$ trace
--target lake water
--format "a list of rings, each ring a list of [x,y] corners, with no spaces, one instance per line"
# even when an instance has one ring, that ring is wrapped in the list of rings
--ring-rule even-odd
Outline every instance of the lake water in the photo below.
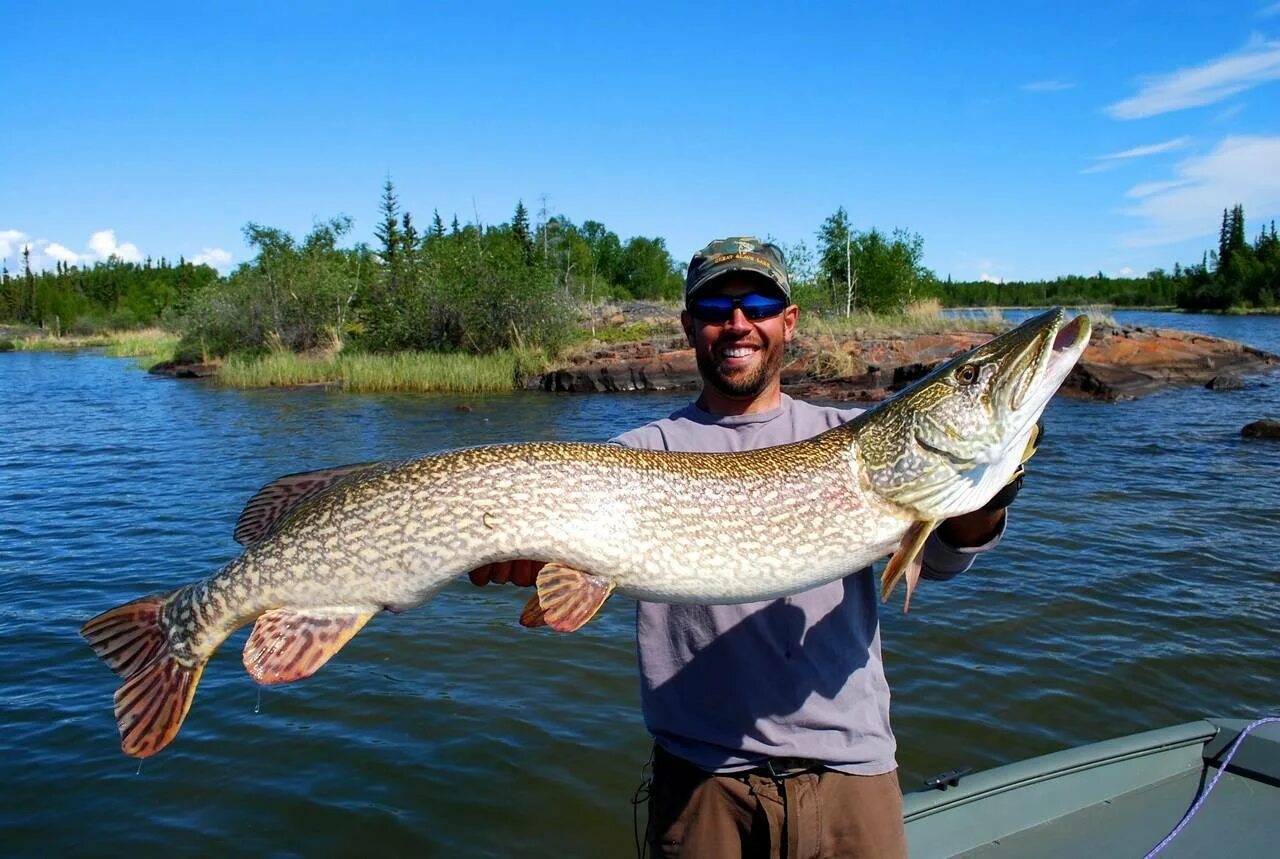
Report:
[[[557,396],[531,393],[473,398],[350,395],[315,391],[239,392],[149,376],[126,361],[85,354],[0,354],[0,725],[0,827],[5,853],[324,855],[388,851],[426,854],[615,856],[632,852],[632,797],[650,746],[638,713],[630,603],[617,597],[581,632],[567,636],[523,630],[515,622],[526,593],[458,584],[421,609],[376,619],[315,678],[260,692],[238,663],[243,631],[212,659],[183,730],[171,748],[142,764],[121,755],[110,706],[116,680],[77,636],[80,623],[107,607],[207,575],[239,552],[230,535],[241,506],[260,485],[285,472],[505,440],[601,439],[681,406],[688,395]],[[881,613],[904,789],[915,789],[924,776],[963,764],[984,768],[1073,745],[1212,715],[1251,717],[1280,710],[1280,444],[1241,439],[1240,426],[1261,417],[1280,418],[1280,378],[1272,374],[1235,393],[1186,388],[1119,405],[1056,399],[1046,412],[1047,440],[1033,461],[1003,545],[950,584],[924,583],[905,618],[897,601]],[[1206,331],[1280,353],[1280,318],[1117,313],[1119,320]]]

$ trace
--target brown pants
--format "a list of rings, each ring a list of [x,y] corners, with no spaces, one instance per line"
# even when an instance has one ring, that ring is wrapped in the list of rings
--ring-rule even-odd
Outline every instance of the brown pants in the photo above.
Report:
[[[648,843],[653,856],[718,857],[768,857],[772,859],[802,859],[838,857],[864,857],[905,859],[907,853],[903,823],[903,803],[896,772],[873,776],[850,775],[828,770],[779,778],[757,774],[716,775],[708,773],[656,748],[649,804]]]

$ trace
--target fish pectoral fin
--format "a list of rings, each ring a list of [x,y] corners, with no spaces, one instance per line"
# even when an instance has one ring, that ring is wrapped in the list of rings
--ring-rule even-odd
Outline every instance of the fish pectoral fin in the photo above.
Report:
[[[899,580],[906,578],[907,593],[904,605],[904,614],[908,611],[911,596],[919,579],[922,567],[922,551],[927,538],[941,520],[920,520],[912,523],[903,537],[899,545],[882,573],[881,593],[882,603],[887,600]]]
[[[330,609],[313,609],[299,610],[284,608],[268,611],[259,616],[244,648],[243,663],[248,673],[260,684],[268,685],[295,681],[311,676],[359,632],[375,613],[372,609],[338,607]]]
[[[270,535],[289,514],[308,499],[353,476],[373,469],[383,463],[375,462],[356,464],[285,475],[265,485],[248,502],[238,518],[233,539],[247,547],[252,547]]]
[[[573,632],[585,625],[598,611],[615,587],[614,583],[602,577],[553,562],[544,566],[538,575],[536,584],[538,601],[542,620],[553,629],[559,632]],[[531,614],[528,604],[522,616],[522,624],[526,614]]]
[[[1033,454],[1037,451],[1040,434],[1040,427],[1038,423],[1032,426],[1026,447],[1020,459],[1020,463],[1024,463],[1030,459]]]
[[[536,591],[528,600],[522,610],[519,620],[520,624],[527,628],[535,628],[547,625],[546,616]]]

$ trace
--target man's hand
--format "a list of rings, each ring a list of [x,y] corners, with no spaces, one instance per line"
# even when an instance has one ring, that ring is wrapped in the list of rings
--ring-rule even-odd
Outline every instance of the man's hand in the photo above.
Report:
[[[518,586],[527,587],[534,585],[539,572],[546,562],[521,559],[494,563],[475,569],[469,573],[470,581],[477,586],[483,586],[489,584],[504,584],[509,582]]]

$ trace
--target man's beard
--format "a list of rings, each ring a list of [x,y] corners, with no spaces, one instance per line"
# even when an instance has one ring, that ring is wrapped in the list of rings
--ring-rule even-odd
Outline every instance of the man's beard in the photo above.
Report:
[[[775,345],[768,348],[763,361],[759,363],[753,371],[746,373],[734,373],[731,377],[725,374],[714,357],[700,350],[696,350],[696,359],[700,374],[704,380],[722,394],[735,398],[749,398],[760,394],[780,371],[783,358],[783,350]]]

